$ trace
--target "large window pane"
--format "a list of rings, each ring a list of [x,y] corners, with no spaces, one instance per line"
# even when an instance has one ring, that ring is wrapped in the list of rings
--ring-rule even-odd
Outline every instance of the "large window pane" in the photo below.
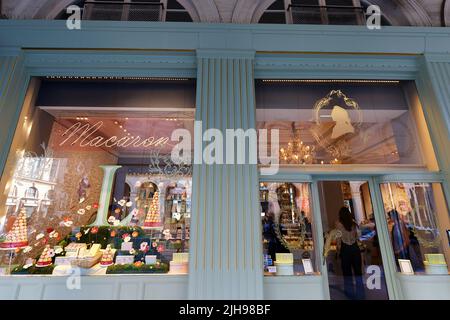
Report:
[[[390,237],[397,265],[399,267],[399,260],[406,260],[410,262],[414,272],[418,274],[448,274],[447,261],[449,256],[446,231],[449,227],[448,211],[440,184],[422,183],[383,183],[381,188]]]
[[[186,273],[190,231],[192,177],[191,167],[173,164],[170,156],[173,145],[169,138],[175,129],[185,129],[193,133],[195,83],[189,80],[113,81],[96,80],[80,81],[34,80],[28,94],[31,98],[24,106],[1,182],[1,209],[7,214],[1,217],[0,262],[2,273],[25,274],[35,273],[54,274],[65,274],[74,266],[80,267],[83,274],[144,273]]]
[[[435,162],[433,151],[415,87],[411,82],[388,81],[314,80],[260,80],[256,84],[257,125],[259,129],[279,129],[280,141],[280,163],[295,165],[335,165],[346,164],[396,166],[433,167]]]
[[[312,225],[313,223],[313,216],[310,201],[310,187],[309,183],[260,183],[260,196],[263,236],[264,259],[265,275],[295,275],[318,274],[318,267],[316,263],[316,259]]]

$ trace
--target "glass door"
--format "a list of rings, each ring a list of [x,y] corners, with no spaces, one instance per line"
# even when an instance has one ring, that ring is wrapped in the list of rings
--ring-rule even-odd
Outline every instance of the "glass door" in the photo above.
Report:
[[[318,199],[320,206],[323,230],[325,239],[323,252],[327,270],[330,298],[334,300],[382,300],[389,299],[376,219],[375,215],[376,209],[372,201],[371,185],[368,179],[361,181],[337,180],[317,182],[318,192]]]

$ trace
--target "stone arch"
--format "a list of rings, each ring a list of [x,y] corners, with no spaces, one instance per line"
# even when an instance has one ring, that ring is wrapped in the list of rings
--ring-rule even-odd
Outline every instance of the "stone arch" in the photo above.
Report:
[[[416,0],[395,0],[391,1],[377,0],[361,0],[361,2],[367,5],[377,5],[382,9],[382,14],[387,21],[393,26],[432,26],[432,20],[426,11],[422,4],[421,4]]]
[[[251,18],[251,22],[254,23],[258,23],[267,8],[275,2],[277,0],[261,0],[259,4],[255,9]]]
[[[207,0],[177,0],[191,15],[193,21],[200,22],[223,22],[217,6],[215,1]]]
[[[443,7],[443,20],[444,26],[449,27],[450,27],[450,2],[449,0],[445,0]]]

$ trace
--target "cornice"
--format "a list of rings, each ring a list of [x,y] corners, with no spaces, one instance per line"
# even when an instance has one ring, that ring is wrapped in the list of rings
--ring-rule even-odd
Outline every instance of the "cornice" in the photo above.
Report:
[[[38,48],[117,49],[195,50],[199,49],[238,50],[302,52],[381,53],[391,54],[395,53],[412,54],[435,53],[450,53],[450,28],[406,27],[385,27],[380,30],[370,30],[362,26],[286,25],[242,24],[216,24],[169,22],[146,22],[82,21],[82,30],[67,30],[64,21],[0,21],[0,47]]]

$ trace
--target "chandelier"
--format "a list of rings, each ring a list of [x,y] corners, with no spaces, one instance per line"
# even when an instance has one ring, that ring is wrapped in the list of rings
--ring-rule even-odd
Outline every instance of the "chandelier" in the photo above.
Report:
[[[280,158],[284,163],[291,164],[311,164],[314,162],[315,152],[315,147],[306,144],[302,141],[300,137],[299,130],[295,129],[295,124],[293,121],[292,126],[292,136],[286,147],[280,148]]]

